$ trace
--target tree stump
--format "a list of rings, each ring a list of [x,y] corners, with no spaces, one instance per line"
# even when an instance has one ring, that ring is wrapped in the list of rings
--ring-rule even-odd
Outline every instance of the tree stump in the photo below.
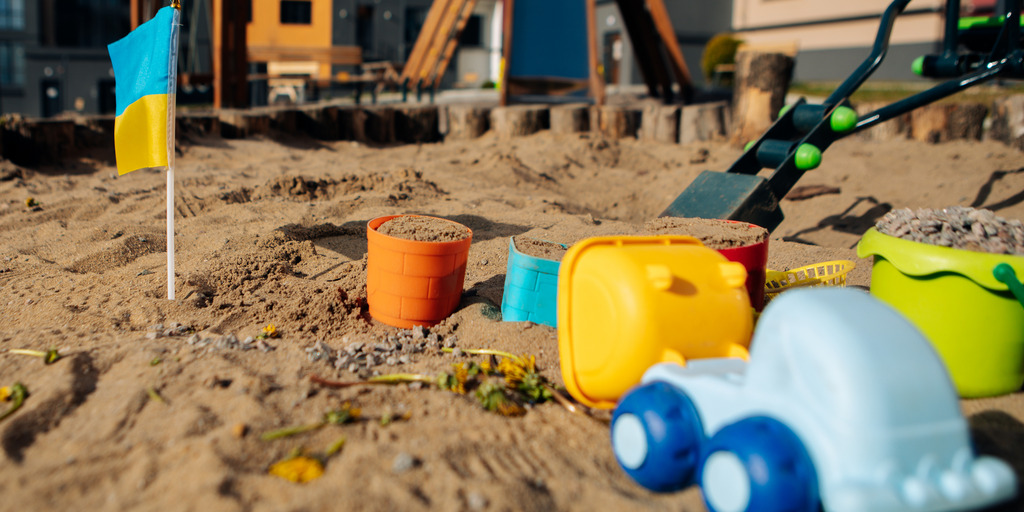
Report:
[[[794,65],[794,59],[782,53],[765,53],[745,51],[737,54],[735,96],[733,113],[732,142],[741,146],[752,140],[757,140],[774,121],[785,102],[785,98],[790,82]]]
[[[640,111],[625,108],[620,106],[605,105],[592,107],[590,121],[591,131],[613,140],[636,136]]]
[[[641,127],[638,133],[640,139],[674,144],[678,142],[679,136],[680,106],[672,105],[647,105],[643,110],[641,116]]]
[[[380,144],[390,144],[395,142],[395,111],[388,107],[373,106],[355,109],[353,116],[353,135],[355,140],[365,143]]]
[[[467,104],[453,104],[447,106],[447,132],[444,138],[455,140],[474,139],[480,137],[488,130],[491,111],[491,107]]]
[[[549,109],[550,123],[550,132],[562,134],[572,134],[590,131],[590,119],[587,105],[583,104],[571,104],[567,105],[554,106]]]
[[[397,109],[395,115],[395,134],[399,142],[415,143],[432,142],[439,140],[440,136],[438,122],[439,113],[437,106],[405,106]]]
[[[219,111],[219,115],[221,130],[221,136],[225,138],[246,138],[255,135],[268,133],[270,128],[270,115],[266,112],[229,109],[223,109]]]
[[[687,144],[702,141],[710,141],[722,137],[726,134],[726,125],[728,105],[725,101],[710,103],[682,106],[678,131],[680,144]]]
[[[910,113],[900,115],[868,129],[858,132],[857,136],[873,141],[894,140],[907,138],[909,133],[910,119]],[[886,102],[870,102],[856,105],[855,109],[860,117],[864,116],[890,104]]]
[[[910,112],[910,135],[913,139],[924,142],[937,143],[960,139],[980,140],[982,133],[982,124],[987,114],[988,109],[982,104],[961,104],[940,103],[926,105]]]
[[[1024,95],[1016,95],[998,99],[993,103],[992,120],[990,130],[986,138],[999,141],[1024,152]]]
[[[497,107],[491,111],[491,126],[495,131],[499,138],[508,138],[528,135],[547,128],[549,124],[549,112],[547,107],[532,105],[512,105],[514,106]]]

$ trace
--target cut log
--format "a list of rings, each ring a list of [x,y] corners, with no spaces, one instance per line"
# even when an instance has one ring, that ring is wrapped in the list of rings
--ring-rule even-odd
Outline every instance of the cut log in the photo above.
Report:
[[[568,134],[572,134],[590,131],[590,124],[589,109],[588,105],[582,104],[570,104],[551,107],[549,111],[550,121],[550,129],[553,133]]]
[[[355,109],[353,116],[352,130],[354,139],[362,143],[379,144],[391,144],[395,142],[395,112],[391,107],[371,106]]]
[[[440,139],[438,120],[439,111],[436,106],[430,105],[426,106],[406,106],[398,108],[395,113],[395,134],[399,142],[415,143],[434,142]]]
[[[726,101],[710,103],[689,105],[682,107],[678,131],[680,144],[687,144],[697,142],[716,140],[726,135],[726,124],[728,117],[728,105]]]
[[[549,128],[549,112],[547,107],[532,105],[512,105],[514,106],[497,107],[491,111],[491,126],[499,138],[508,138],[528,135]]]
[[[939,103],[926,105],[914,110],[910,114],[910,135],[913,139],[924,142],[937,143],[960,139],[980,140],[982,133],[982,125],[988,111],[987,107],[981,104],[963,104]]]
[[[605,105],[591,107],[591,115],[590,119],[591,131],[609,139],[615,140],[636,136],[640,114],[640,110],[628,109],[621,106]]]
[[[444,138],[455,140],[474,139],[480,137],[489,129],[491,108],[484,106],[465,104],[453,104],[447,106],[447,132]]]
[[[350,140],[352,136],[352,125],[353,109],[346,107],[333,106],[319,106],[303,109],[303,114],[300,118],[300,129],[311,136],[321,140]]]
[[[991,126],[987,138],[1000,141],[1016,149],[1024,151],[1024,95],[1016,95],[997,99],[993,104]]]
[[[742,51],[737,54],[736,63],[736,82],[733,114],[732,143],[741,146],[752,140],[757,140],[774,121],[785,102],[785,98],[792,76],[794,61],[793,57],[780,53],[767,53]]]
[[[238,139],[245,138],[255,135],[268,133],[270,126],[270,117],[267,112],[261,112],[231,109],[222,109],[218,111],[220,123],[221,131],[221,136],[225,138],[234,138]]]
[[[672,105],[646,105],[643,110],[641,116],[641,126],[637,137],[643,140],[655,141],[674,144],[678,142],[680,114],[680,107]]]

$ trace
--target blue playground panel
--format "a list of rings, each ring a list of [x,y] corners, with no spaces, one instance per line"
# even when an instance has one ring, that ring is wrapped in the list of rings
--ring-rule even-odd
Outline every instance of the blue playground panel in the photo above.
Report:
[[[517,0],[515,4],[513,23],[514,44],[508,65],[510,76],[525,78],[563,78],[577,80],[589,79],[586,16],[586,5],[584,0]]]

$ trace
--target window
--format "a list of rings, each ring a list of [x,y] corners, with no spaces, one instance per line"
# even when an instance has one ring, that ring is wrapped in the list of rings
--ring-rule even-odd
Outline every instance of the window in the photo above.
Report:
[[[467,22],[463,30],[460,35],[459,45],[466,47],[480,47],[482,44],[482,19],[480,15],[471,15],[467,20]]]
[[[282,0],[280,4],[280,22],[283,24],[311,24],[311,1],[291,0]]]
[[[25,81],[25,55],[23,45],[18,43],[4,42],[0,42],[0,85],[7,86],[23,86]]]
[[[40,13],[40,45],[47,46],[86,48],[105,48],[107,44],[119,39],[130,31],[129,10],[122,6],[120,2],[80,0],[56,0],[52,2],[42,2]]]
[[[24,0],[0,0],[0,29],[15,30],[20,30],[24,28],[25,22]]]

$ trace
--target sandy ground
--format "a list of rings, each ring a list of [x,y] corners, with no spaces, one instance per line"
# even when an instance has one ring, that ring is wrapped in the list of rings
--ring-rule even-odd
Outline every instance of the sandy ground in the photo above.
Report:
[[[680,146],[543,133],[503,142],[489,134],[478,140],[378,148],[347,142],[320,142],[287,136],[234,141],[181,135],[176,184],[176,301],[166,300],[165,174],[144,170],[117,178],[110,150],[92,150],[55,168],[21,169],[8,163],[0,167],[0,386],[22,382],[31,393],[22,408],[0,424],[0,510],[703,510],[699,490],[659,495],[640,488],[619,469],[610,448],[607,410],[579,416],[552,402],[532,406],[522,417],[507,418],[484,410],[469,397],[408,385],[328,389],[310,382],[310,375],[342,380],[359,378],[307,352],[319,340],[336,351],[360,340],[371,345],[399,330],[371,320],[365,305],[365,223],[386,214],[417,213],[451,218],[474,230],[462,303],[451,317],[428,331],[465,348],[488,348],[535,355],[543,375],[560,388],[557,331],[546,326],[496,320],[493,313],[501,303],[509,237],[519,234],[568,244],[595,235],[632,233],[659,213],[702,169],[725,170],[740,151],[720,143]],[[835,144],[800,184],[838,187],[840,192],[782,204],[787,220],[771,235],[769,267],[781,270],[832,259],[857,260],[853,249],[862,233],[890,208],[965,205],[990,208],[1007,218],[1024,218],[1024,155],[995,142],[920,143],[852,138]],[[1024,478],[1024,395],[962,401],[978,451],[1003,457]],[[317,454],[343,435],[347,441],[319,479],[300,485],[267,474],[268,466],[300,448]],[[362,409],[361,420],[275,441],[261,441],[260,433],[315,421],[347,402]],[[410,372],[435,375],[469,359],[427,350],[406,364],[377,367],[381,373]],[[254,337],[272,323],[281,335],[266,341],[274,350],[242,350],[225,336]],[[58,348],[65,357],[53,364],[5,350]],[[870,261],[858,260],[849,285],[870,286]],[[407,414],[409,419],[381,425],[380,416]],[[178,324],[183,335],[156,336]],[[1021,509],[1020,499],[1004,509]]]

